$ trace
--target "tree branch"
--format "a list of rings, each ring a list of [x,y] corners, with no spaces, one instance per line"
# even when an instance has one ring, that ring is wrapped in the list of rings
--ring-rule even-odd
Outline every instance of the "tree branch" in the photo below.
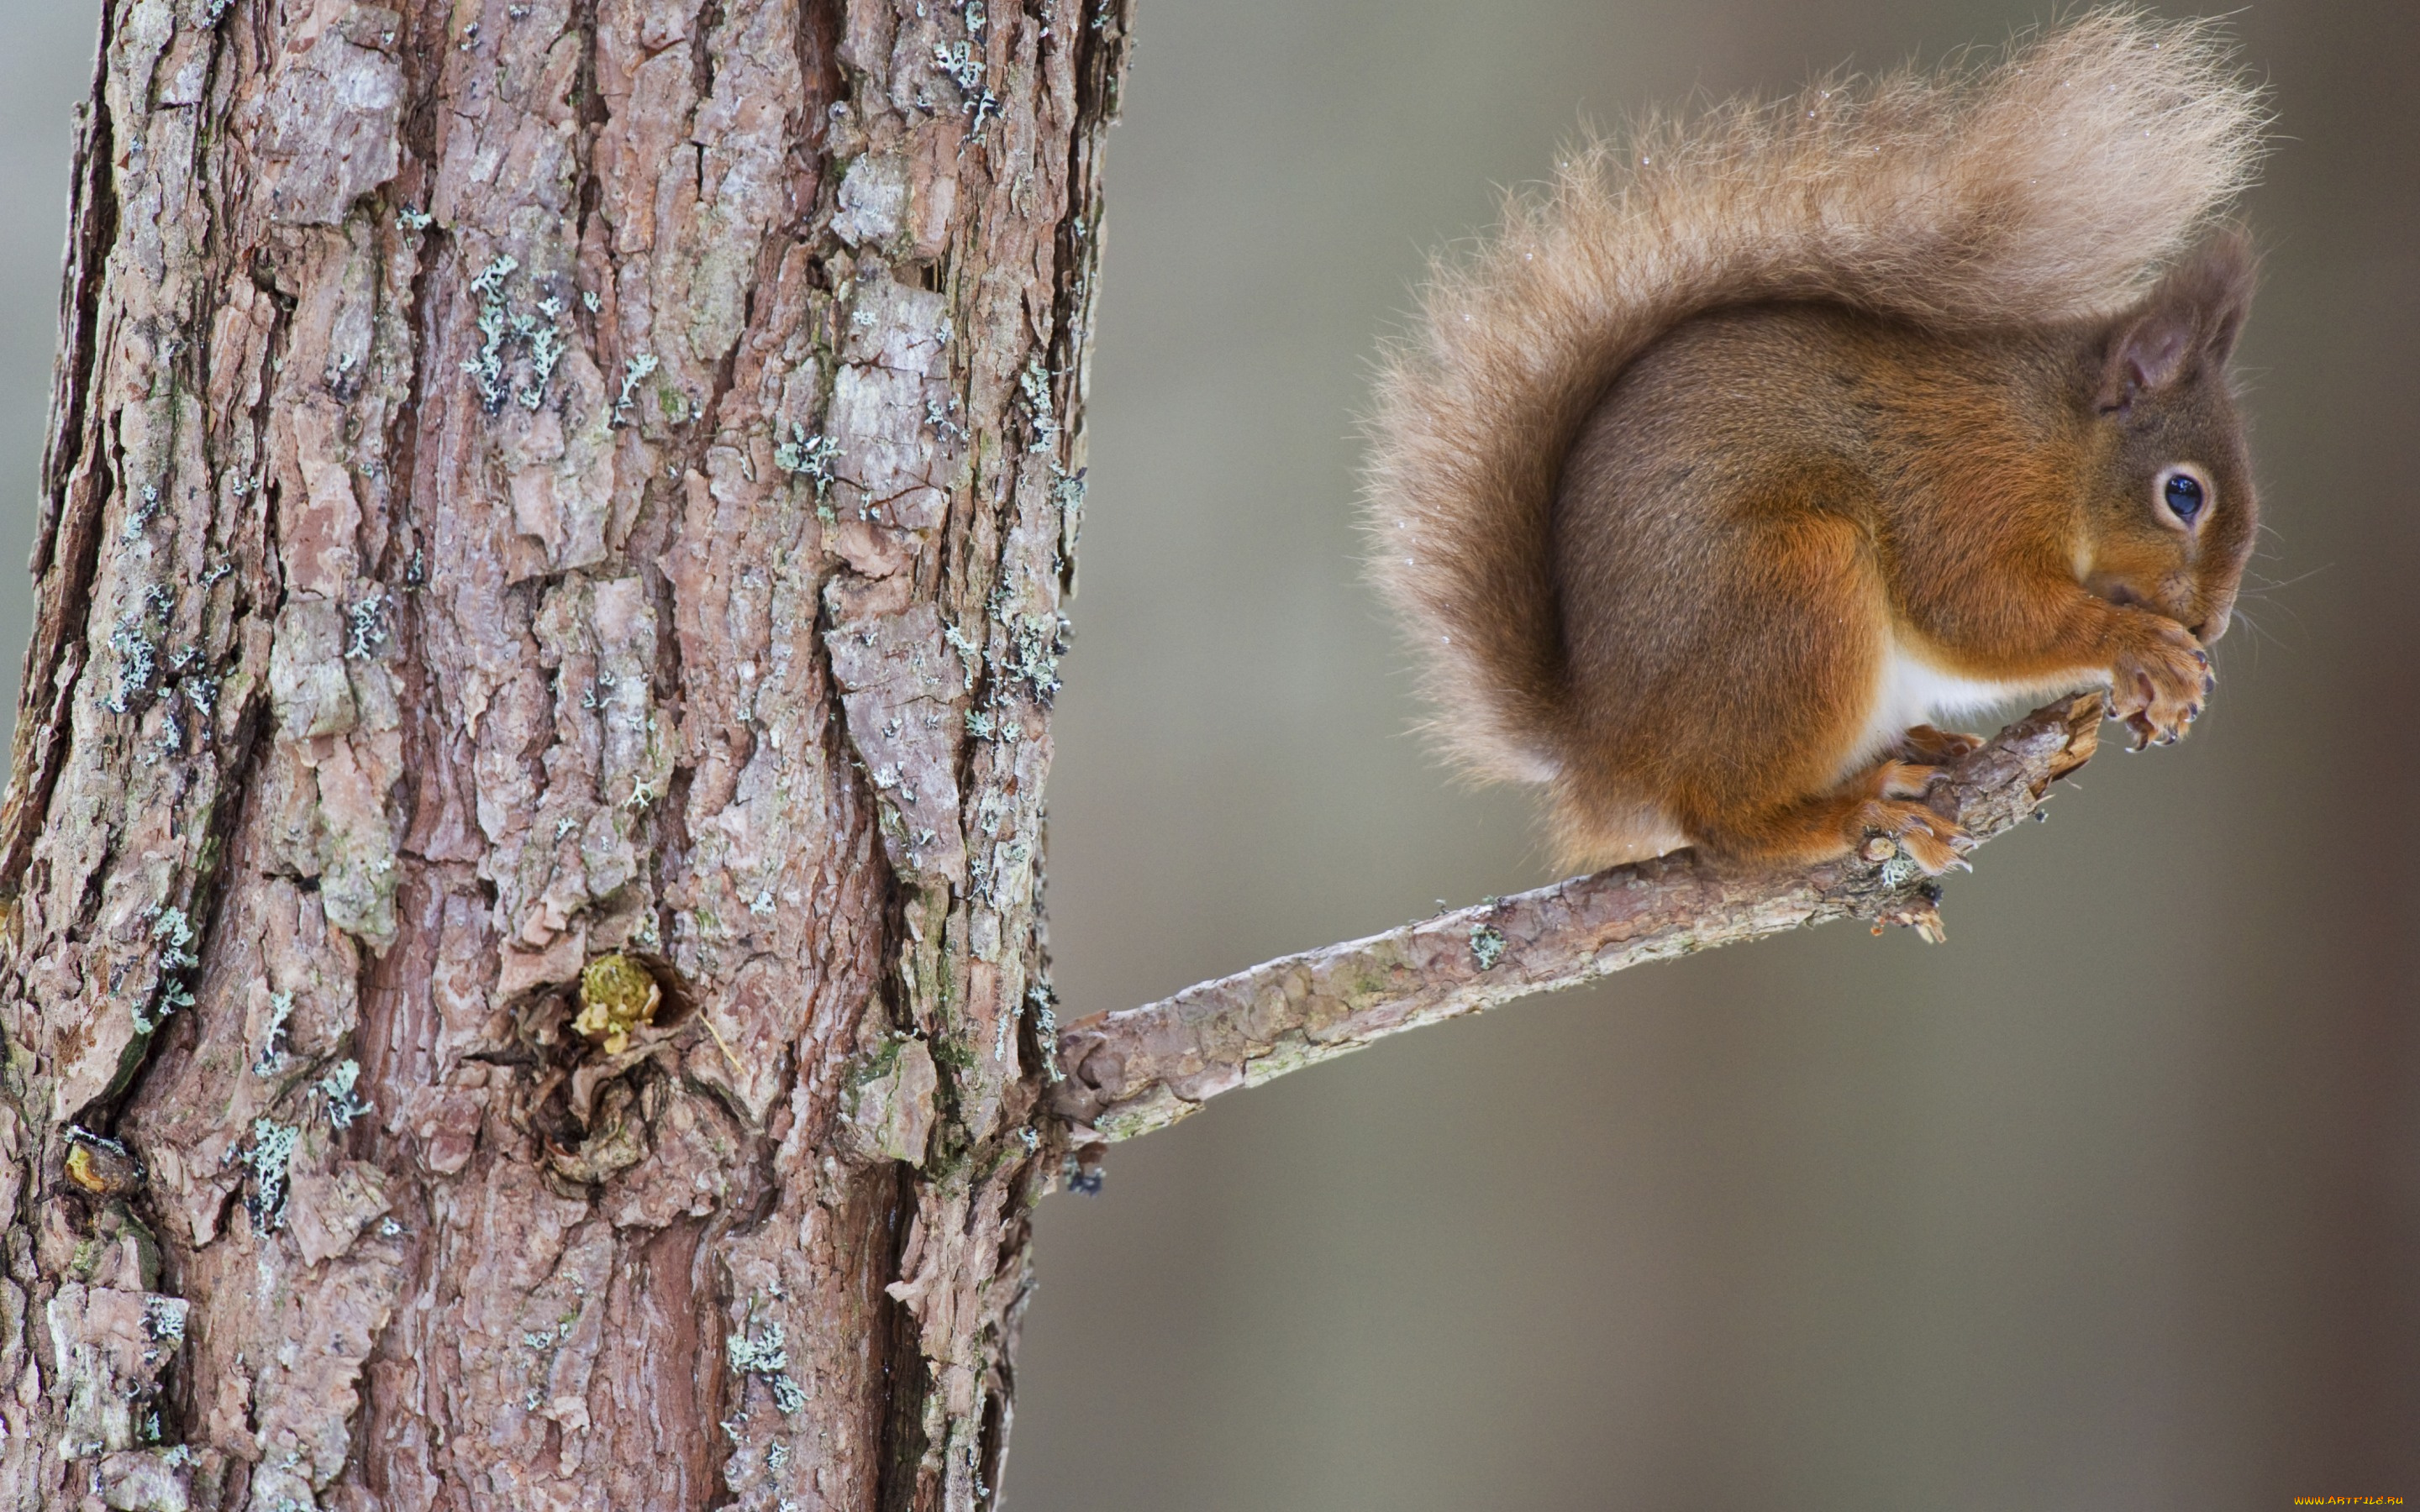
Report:
[[[1144,1006],[1087,1018],[1062,1031],[1053,1104],[1078,1146],[1125,1139],[1174,1123],[1220,1091],[1255,1085],[1408,1029],[1540,993],[1575,986],[1633,965],[1848,917],[1910,925],[1932,942],[1943,938],[1936,886],[1878,838],[1861,855],[1807,869],[1728,868],[1686,851],[1443,914],[1363,939],[1280,958]],[[2071,697],[2030,715],[1956,764],[1927,800],[1940,812],[1956,817],[1979,843],[2035,813],[2050,782],[2080,767],[2094,752],[2104,702],[2091,693]]]

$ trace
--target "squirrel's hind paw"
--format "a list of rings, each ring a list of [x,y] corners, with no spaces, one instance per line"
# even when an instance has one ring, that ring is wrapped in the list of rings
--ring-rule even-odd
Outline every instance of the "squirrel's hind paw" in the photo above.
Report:
[[[1979,749],[1986,744],[1985,737],[1978,734],[1944,731],[1928,724],[1918,724],[1909,728],[1900,735],[1891,753],[1901,761],[1934,765],[1947,764]]]
[[[1696,842],[1717,854],[1775,864],[1810,864],[1854,854],[1878,863],[1903,854],[1930,875],[1965,865],[1962,855],[1976,843],[1956,821],[1934,810],[1923,801],[1926,794],[1947,775],[1938,766],[1885,760],[1847,779],[1829,792],[1760,811],[1715,810],[1692,823],[1687,832]]]
[[[1962,855],[1976,843],[1960,824],[1938,813],[1920,801],[1934,780],[1944,776],[1938,767],[1887,761],[1875,767],[1866,780],[1869,796],[1852,811],[1850,843],[1854,847],[1867,834],[1877,833],[1889,839],[1930,876],[1967,865]]]
[[[1905,801],[1875,801],[1865,805],[1861,813],[1863,831],[1878,831],[1888,838],[1928,875],[1938,875],[1954,868],[1972,870],[1962,854],[1975,843],[1962,826],[1933,812],[1919,803]]]

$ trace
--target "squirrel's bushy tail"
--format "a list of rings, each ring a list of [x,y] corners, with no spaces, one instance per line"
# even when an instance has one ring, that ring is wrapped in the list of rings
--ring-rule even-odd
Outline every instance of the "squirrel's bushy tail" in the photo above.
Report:
[[[1383,355],[1367,475],[1373,572],[1419,648],[1442,744],[1476,775],[1536,780],[1557,770],[1564,662],[1551,564],[1552,509],[1563,457],[1612,378],[1651,342],[1694,314],[1767,299],[1822,299],[1946,328],[2054,322],[2117,313],[2205,232],[2254,173],[2264,118],[2258,97],[2209,22],[2156,23],[2130,10],[2090,14],[1986,66],[1820,84],[1790,101],[1727,103],[1690,122],[1658,121],[1571,153],[1544,193],[1512,198],[1503,228],[1473,257],[1436,269],[1413,338]]]

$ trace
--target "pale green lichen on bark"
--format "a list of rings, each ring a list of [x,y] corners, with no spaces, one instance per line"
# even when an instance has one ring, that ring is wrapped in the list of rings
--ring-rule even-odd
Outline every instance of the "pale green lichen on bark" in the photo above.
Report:
[[[556,1434],[630,1505],[685,1503],[692,1462],[749,1506],[872,1490],[887,1452],[908,1459],[908,1503],[970,1507],[997,1477],[996,1393],[1037,1151],[1024,1027],[1040,966],[1034,919],[1047,742],[1093,252],[1060,266],[1057,220],[1098,223],[1091,152],[1124,33],[852,2],[836,39],[791,35],[825,13],[755,3],[634,12],[507,6],[123,4],[112,10],[109,147],[94,168],[118,203],[106,304],[132,358],[85,390],[147,395],[62,442],[124,472],[61,506],[71,533],[98,520],[101,572],[70,705],[19,974],[64,1005],[108,979],[120,1039],[29,1040],[28,1099],[56,1117],[123,1091],[149,1044],[122,1035],[161,1003],[205,1017],[196,1050],[151,1064],[120,1125],[190,1156],[154,1179],[170,1243],[209,1315],[201,1386],[243,1393],[239,1433],[183,1460],[110,1461],[116,1500],[222,1481],[230,1455],[249,1460],[256,1505],[340,1500],[349,1452],[427,1456],[397,1472],[443,1481],[542,1475],[529,1435]],[[839,704],[815,640],[823,582],[841,574],[943,601],[898,649],[947,690],[891,703],[944,733],[910,754],[967,778],[874,800],[904,855],[908,933],[891,949],[935,1085],[920,1096],[897,1054],[882,1128],[907,1160],[921,1103],[950,1122],[940,1163],[908,1180],[928,1235],[895,1285],[930,1332],[904,1360],[867,1345],[874,1276],[833,1238],[879,1191],[768,1141],[776,1107],[814,1134],[836,1100],[832,1070],[880,976],[881,887],[845,747],[900,741]],[[588,1319],[640,1235],[713,1233],[700,1274],[814,1366],[722,1462],[676,1393],[630,1413],[585,1374],[654,1365],[659,1330],[554,1336],[545,1365],[501,1364],[437,1305],[397,1308],[406,1241],[441,1246],[458,1281],[527,1242],[477,1228],[487,1200],[542,1217]],[[528,1165],[501,1110],[515,1074],[483,1036],[624,943],[677,972],[715,1035],[615,1128],[640,1157],[579,1197],[510,1189]],[[897,224],[861,261],[830,259],[814,136],[838,156],[903,165]],[[363,1374],[392,1316],[388,1381],[461,1350],[442,1403]],[[194,969],[148,933],[168,907],[217,920]],[[103,918],[80,962],[42,951],[90,890]],[[889,1450],[858,1429],[883,1392],[917,1404]],[[191,517],[209,541],[149,578],[135,569]],[[772,1215],[732,1227],[721,1203],[772,1172]],[[821,49],[852,109],[836,130],[810,67]],[[970,95],[922,61],[934,27],[956,73],[984,63]],[[987,685],[992,737],[969,763],[970,698]],[[409,1224],[369,1224],[390,1181],[411,1189]],[[257,774],[240,818],[222,762]]]

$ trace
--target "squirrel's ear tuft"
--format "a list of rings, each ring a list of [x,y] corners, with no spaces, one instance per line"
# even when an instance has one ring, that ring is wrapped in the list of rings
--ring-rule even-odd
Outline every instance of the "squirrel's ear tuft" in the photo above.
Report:
[[[2138,394],[2164,391],[2204,371],[2223,367],[2230,357],[2257,281],[2257,262],[2247,234],[2232,226],[2210,239],[2170,270],[2137,306],[2113,322],[2104,342],[2098,402],[2103,411],[2124,410]]]

